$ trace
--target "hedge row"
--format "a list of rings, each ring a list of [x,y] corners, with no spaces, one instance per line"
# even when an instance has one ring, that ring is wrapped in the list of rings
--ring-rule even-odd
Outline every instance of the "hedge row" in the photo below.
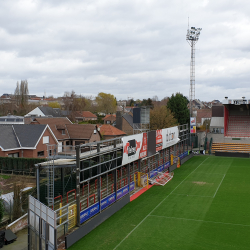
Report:
[[[48,160],[45,158],[22,158],[4,157],[0,157],[0,170],[20,171],[31,172],[35,172],[35,164],[43,162]]]

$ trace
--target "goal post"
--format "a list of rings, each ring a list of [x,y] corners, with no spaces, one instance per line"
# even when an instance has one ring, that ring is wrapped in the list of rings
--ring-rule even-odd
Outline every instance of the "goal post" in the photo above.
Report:
[[[148,174],[146,173],[138,172],[138,186],[141,187],[147,187],[148,190],[148,179],[149,181]]]
[[[158,172],[157,176],[153,179],[149,179],[149,182],[154,185],[159,185],[163,186],[171,180],[172,180],[173,176],[174,176],[174,172]]]

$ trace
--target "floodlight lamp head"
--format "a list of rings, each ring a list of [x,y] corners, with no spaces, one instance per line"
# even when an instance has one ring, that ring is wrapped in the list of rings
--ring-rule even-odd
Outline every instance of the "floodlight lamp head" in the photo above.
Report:
[[[203,29],[199,28],[191,27],[191,29],[189,30],[187,30],[186,40],[191,41],[198,41],[199,39],[200,31]]]

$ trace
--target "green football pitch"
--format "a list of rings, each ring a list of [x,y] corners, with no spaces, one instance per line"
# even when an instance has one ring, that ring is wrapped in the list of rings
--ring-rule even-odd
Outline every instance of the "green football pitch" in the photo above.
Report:
[[[174,170],[174,178],[164,186],[154,186],[135,200],[131,202],[87,235],[72,246],[69,250],[80,249],[126,249],[130,250],[137,249],[198,249],[220,250],[241,249],[250,249],[250,159],[207,156],[195,156],[184,164],[178,169]]]

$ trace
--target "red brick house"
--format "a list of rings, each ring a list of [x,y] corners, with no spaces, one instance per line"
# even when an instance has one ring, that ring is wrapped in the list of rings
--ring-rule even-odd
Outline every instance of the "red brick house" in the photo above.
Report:
[[[107,140],[105,139],[110,139],[118,137],[121,137],[126,135],[126,133],[120,130],[109,124],[103,124],[105,125],[100,125],[98,126],[100,130],[100,133],[102,137],[102,139]]]
[[[202,126],[204,121],[207,120],[211,120],[212,114],[212,109],[199,109],[197,110],[196,123],[198,127]]]
[[[118,128],[118,129],[123,131],[124,132],[128,135],[132,135],[133,133],[133,116],[130,114],[121,114],[121,112],[117,112],[116,121],[116,128]]]
[[[66,148],[70,149],[70,146],[73,146],[101,140],[101,136],[99,131],[97,130],[97,126],[93,124],[73,124],[68,118],[58,117],[56,118],[36,118],[33,123],[36,124],[48,124],[51,129],[55,135],[59,143],[59,152],[64,151],[66,151]]]
[[[89,111],[76,111],[72,113],[71,116],[73,120],[74,121],[78,122],[85,121],[97,121],[97,116]]]
[[[116,115],[110,114],[107,115],[103,118],[102,119],[104,122],[104,124],[113,124],[116,120]]]
[[[52,131],[48,125],[36,125],[38,126],[27,124],[17,124],[13,125],[0,125],[0,157],[14,157],[37,158],[39,157],[44,158],[48,157],[51,152],[48,153],[47,144],[59,144],[55,136]]]

